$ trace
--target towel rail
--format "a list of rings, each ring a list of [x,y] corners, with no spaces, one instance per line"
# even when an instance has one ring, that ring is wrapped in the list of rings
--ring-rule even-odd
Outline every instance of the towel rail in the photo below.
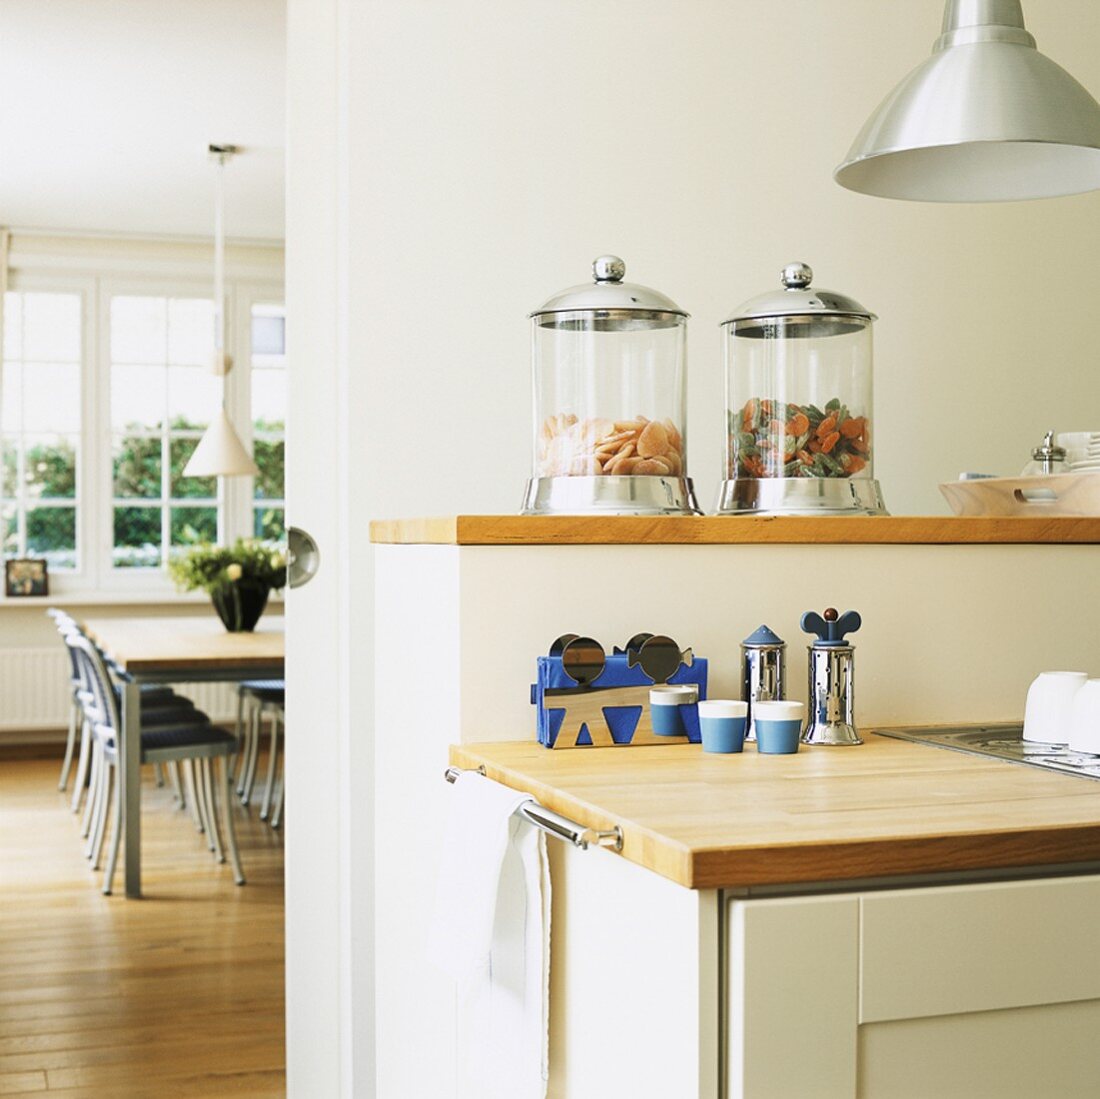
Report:
[[[519,806],[515,813],[547,833],[569,842],[578,848],[587,849],[590,844],[621,851],[623,844],[623,830],[617,826],[610,830],[600,830],[589,828],[543,806],[536,801],[529,801]],[[453,784],[464,771],[449,766],[444,773],[445,780]],[[475,769],[482,775],[487,774],[483,765]]]

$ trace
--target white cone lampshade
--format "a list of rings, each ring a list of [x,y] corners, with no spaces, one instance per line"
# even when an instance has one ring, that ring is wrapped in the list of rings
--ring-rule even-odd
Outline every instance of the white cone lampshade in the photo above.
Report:
[[[255,475],[259,473],[258,468],[244,447],[222,407],[217,413],[204,434],[183,471],[184,476],[197,477]]]
[[[1100,104],[1071,75],[1036,50],[1035,39],[1026,31],[1020,0],[947,0],[942,31],[930,58],[908,75],[872,114],[833,176],[840,185],[857,192],[899,199],[950,202],[1006,201],[1073,194],[1100,188]]]

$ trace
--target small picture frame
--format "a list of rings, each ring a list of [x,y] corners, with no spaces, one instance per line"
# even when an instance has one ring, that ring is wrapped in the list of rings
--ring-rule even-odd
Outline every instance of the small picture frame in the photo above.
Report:
[[[9,559],[5,561],[5,595],[10,598],[16,598],[32,596],[45,596],[49,595],[48,564],[46,559],[27,559]]]

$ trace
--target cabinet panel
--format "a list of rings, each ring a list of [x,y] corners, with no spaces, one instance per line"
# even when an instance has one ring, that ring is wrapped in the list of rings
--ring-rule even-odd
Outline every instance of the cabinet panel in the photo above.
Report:
[[[1100,1094],[1100,1053],[1096,1044],[1100,1027],[1100,1000],[1075,1003],[865,1025],[859,1029],[859,1099],[1026,1099],[1041,1097],[1093,1099]]]
[[[727,1099],[850,1099],[856,1091],[859,898],[855,896],[729,901],[727,937]]]
[[[1096,912],[1100,911],[1100,878],[1061,879],[894,891],[861,896],[860,1023],[1096,999],[1100,999],[1100,952],[1090,944]]]
[[[687,890],[603,850],[581,851],[559,841],[549,841],[552,887],[550,994],[550,1075],[548,1099],[717,1099],[719,1092],[719,1040],[720,974],[718,960],[718,893]]]

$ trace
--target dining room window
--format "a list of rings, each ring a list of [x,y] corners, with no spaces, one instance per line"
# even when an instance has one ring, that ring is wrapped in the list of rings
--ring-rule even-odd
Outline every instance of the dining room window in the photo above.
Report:
[[[251,306],[251,349],[250,395],[254,460],[260,473],[253,478],[252,535],[257,538],[280,541],[285,537],[285,443],[287,396],[287,383],[285,349],[285,307],[280,303],[256,302]]]
[[[110,406],[112,490],[111,564],[116,569],[149,569],[162,567],[172,554],[192,544],[217,541],[223,520],[216,478],[185,477],[183,470],[222,399],[222,380],[210,372],[214,327],[212,300],[207,298],[117,294],[110,301]]]
[[[0,454],[2,458],[0,505],[4,556],[45,558],[51,571],[76,571],[82,550],[78,519],[81,484],[83,297],[78,292],[9,291],[3,297],[3,364],[0,382]]]
[[[244,536],[281,542],[285,537],[284,475],[287,374],[280,254],[277,248],[238,246],[226,284],[226,349],[235,366],[224,378],[210,372],[215,323],[206,252],[189,243],[0,233],[0,254],[8,241],[7,284],[0,298],[0,541],[4,558],[46,558],[51,595],[102,593],[111,600],[135,594],[171,598],[175,589],[163,566],[186,547],[205,542],[228,544]],[[184,476],[183,470],[218,409],[223,407],[260,469],[256,477],[197,478]]]

